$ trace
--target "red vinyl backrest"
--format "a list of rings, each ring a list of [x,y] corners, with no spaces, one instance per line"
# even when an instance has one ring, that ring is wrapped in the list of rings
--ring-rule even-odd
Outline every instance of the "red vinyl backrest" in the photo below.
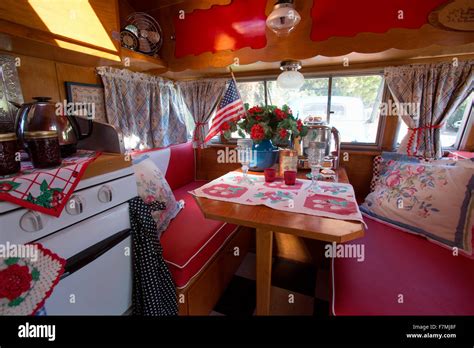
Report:
[[[194,149],[191,142],[175,145],[165,148],[158,148],[139,151],[134,152],[132,156],[137,157],[140,155],[147,155],[161,169],[163,165],[166,169],[165,177],[172,190],[174,190],[192,182],[195,180],[195,160]],[[164,155],[169,149],[169,162],[164,164],[168,159],[168,155]]]
[[[195,180],[195,157],[192,142],[188,142],[177,145],[170,146],[171,154],[166,176],[166,178],[172,190],[174,190],[192,182]]]

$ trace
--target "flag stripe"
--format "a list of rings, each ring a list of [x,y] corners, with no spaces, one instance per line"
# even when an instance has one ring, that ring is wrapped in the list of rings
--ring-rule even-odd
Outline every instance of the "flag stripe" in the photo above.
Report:
[[[228,119],[230,114],[231,115],[232,115],[236,113],[243,112],[243,108],[241,105],[237,105],[232,108],[227,110],[223,113],[218,116],[220,117],[215,117],[213,121],[213,124],[211,128],[216,128],[214,127],[222,124],[222,120]]]
[[[231,103],[227,105],[223,108],[217,111],[219,112],[216,113],[216,117],[218,117],[222,114],[226,112],[228,110],[238,106],[242,107],[243,106],[243,102],[240,100],[236,100],[236,101]]]
[[[205,142],[206,142],[213,138],[221,129],[222,125],[228,122],[235,121],[239,120],[241,116],[245,114],[245,110],[244,105],[239,95],[235,81],[236,80],[231,79],[222,99],[218,107],[216,114],[213,119],[212,124],[206,137]]]
[[[235,112],[235,114],[230,115],[217,124],[213,124],[206,139],[206,141],[210,140],[212,138],[217,134],[218,134],[221,126],[226,122],[234,121],[235,120],[239,120],[244,113],[244,112],[239,110]]]
[[[210,132],[219,130],[219,129],[225,122],[229,122],[235,120],[240,119],[240,116],[244,114],[243,113],[242,110],[236,110],[225,118],[221,119],[218,123],[213,123],[212,128],[211,126]]]
[[[216,115],[213,120],[213,124],[220,121],[220,120],[230,113],[231,113],[235,110],[238,110],[243,108],[243,106],[241,102],[239,103],[230,108],[223,109],[223,112],[218,115],[216,113]]]

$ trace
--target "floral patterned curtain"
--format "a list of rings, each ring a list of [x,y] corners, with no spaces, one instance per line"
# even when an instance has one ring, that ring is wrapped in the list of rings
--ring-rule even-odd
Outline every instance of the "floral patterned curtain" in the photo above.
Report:
[[[402,142],[399,152],[427,158],[438,158],[442,156],[440,137],[440,131],[446,118],[463,102],[473,88],[473,61],[454,61],[452,62],[423,65],[414,65],[398,67],[390,67],[385,69],[385,80],[394,98],[397,103],[409,103],[416,106],[417,112],[400,116],[410,129]]]
[[[180,82],[179,85],[183,93],[184,99],[192,115],[195,122],[195,128],[193,136],[193,141],[194,147],[204,147],[205,145],[204,141],[209,129],[208,123],[224,89],[228,79],[203,79],[199,80]]]
[[[107,67],[96,68],[103,81],[106,112],[109,123],[122,131],[126,149],[141,149],[163,147],[187,141],[187,131],[184,118],[186,107],[180,91],[172,81],[155,76]]]

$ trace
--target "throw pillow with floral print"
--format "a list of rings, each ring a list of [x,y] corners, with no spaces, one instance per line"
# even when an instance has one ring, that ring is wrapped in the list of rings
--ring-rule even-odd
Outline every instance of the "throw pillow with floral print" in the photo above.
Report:
[[[157,232],[160,234],[165,231],[171,221],[179,212],[182,206],[181,202],[177,202],[169,185],[160,169],[155,165],[151,159],[147,158],[143,158],[134,162],[134,169],[138,192],[138,193],[142,200],[152,208],[152,215],[157,224]],[[154,208],[160,206],[159,210]]]
[[[411,232],[417,233],[442,243],[452,248],[457,248],[469,254],[472,254],[472,231],[474,223],[474,168],[468,164],[441,165],[437,163],[411,163],[399,161],[389,160],[380,175],[374,191],[367,196],[361,210],[370,215],[398,226]]]

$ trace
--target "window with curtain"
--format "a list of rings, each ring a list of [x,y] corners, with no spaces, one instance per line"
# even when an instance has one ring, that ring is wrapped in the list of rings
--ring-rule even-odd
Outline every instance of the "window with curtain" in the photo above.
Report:
[[[295,115],[302,119],[308,116],[319,116],[326,120],[327,120],[327,112],[329,89],[329,78],[306,78],[303,86],[298,91],[281,89],[278,86],[276,81],[267,81],[269,104],[279,105],[288,104]]]
[[[185,107],[184,110],[184,118],[187,129],[187,139],[190,140],[193,138],[193,135],[195,127],[195,122],[191,113],[187,107]]]
[[[280,89],[275,79],[267,79],[256,81],[238,81],[237,85],[244,103],[248,103],[250,107],[257,105],[274,105],[281,106],[285,104],[289,105],[295,115],[304,120],[307,116],[318,116],[339,130],[341,134],[341,141],[346,144],[367,145],[376,145],[378,137],[379,120],[379,108],[384,85],[383,74],[375,74],[316,77],[306,77],[304,85],[297,91]],[[233,136],[238,137],[237,133]]]
[[[440,136],[442,147],[446,149],[458,148],[464,137],[467,137],[465,130],[470,123],[474,122],[473,108],[474,96],[474,92],[471,92],[469,96],[459,106],[451,115],[449,115],[442,128]],[[400,120],[397,138],[397,145],[399,145],[408,131],[408,126]]]
[[[237,82],[237,86],[241,97],[243,102],[249,104],[249,108],[255,105],[265,105],[265,81],[251,81],[247,82]]]

